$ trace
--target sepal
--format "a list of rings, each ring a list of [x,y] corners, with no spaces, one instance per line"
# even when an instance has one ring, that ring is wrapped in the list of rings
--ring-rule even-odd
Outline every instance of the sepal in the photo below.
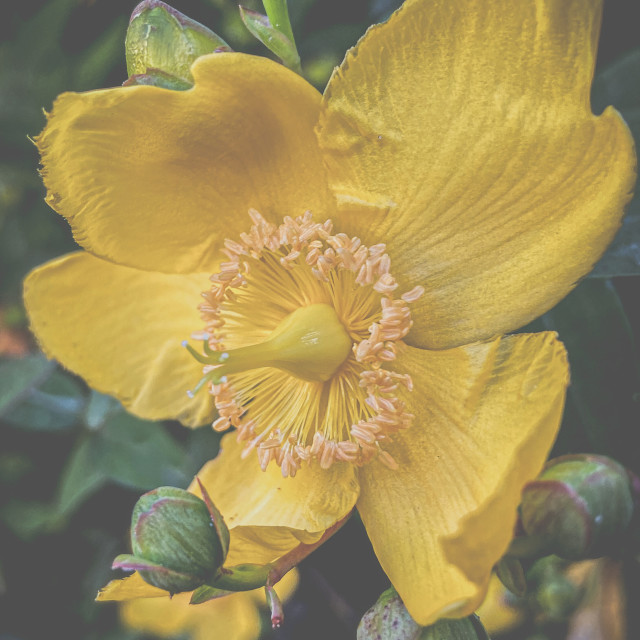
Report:
[[[133,10],[126,36],[125,46],[128,76],[139,76],[148,77],[146,82],[138,82],[138,84],[153,84],[151,80],[160,82],[166,75],[191,85],[194,83],[190,68],[197,57],[216,52],[232,51],[229,45],[214,32],[159,0],[144,0]]]
[[[619,551],[632,519],[635,503],[630,476],[626,469],[613,460],[604,456],[585,454],[562,456],[551,461],[539,477],[524,487],[520,510],[522,529],[534,541],[539,555],[555,554],[566,559],[585,559]],[[520,544],[526,546],[526,537]]]
[[[112,564],[112,569],[119,569],[125,571],[138,571],[141,576],[144,574],[146,582],[152,585],[166,590],[173,594],[194,589],[199,583],[199,579],[191,575],[179,572],[168,568],[160,564],[156,563],[128,554],[121,554],[115,558]]]

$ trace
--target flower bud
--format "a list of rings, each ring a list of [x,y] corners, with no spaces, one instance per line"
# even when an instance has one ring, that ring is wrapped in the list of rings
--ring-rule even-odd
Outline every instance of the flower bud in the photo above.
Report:
[[[131,540],[133,555],[118,556],[113,563],[114,568],[139,571],[141,577],[150,584],[173,593],[190,591],[213,579],[225,560],[225,543],[219,536],[220,526],[224,527],[223,537],[226,529],[221,521],[214,522],[215,514],[211,513],[204,501],[187,491],[171,487],[162,487],[145,494],[139,499],[133,511],[131,529]]]
[[[424,628],[419,636],[419,640],[490,640],[486,631],[476,615],[472,615],[468,617],[460,619],[444,619],[440,620],[434,625]]]
[[[144,0],[133,11],[127,32],[125,44],[128,75],[134,78],[126,84],[157,84],[169,88],[186,89],[194,83],[190,70],[192,63],[200,56],[219,51],[231,51],[230,47],[217,34],[159,0]]]
[[[563,575],[558,575],[551,579],[541,584],[537,590],[535,595],[536,603],[547,619],[554,621],[560,621],[568,619],[579,603],[582,593],[580,589]]]
[[[583,454],[560,457],[550,462],[539,478],[525,486],[521,504],[521,524],[526,534],[536,540],[541,551],[569,559],[596,557],[604,554],[621,540],[632,518],[634,506],[629,474],[620,464],[604,456]]]
[[[357,630],[357,640],[418,640],[422,629],[410,616],[402,600],[393,587],[382,593],[374,605],[363,616]]]

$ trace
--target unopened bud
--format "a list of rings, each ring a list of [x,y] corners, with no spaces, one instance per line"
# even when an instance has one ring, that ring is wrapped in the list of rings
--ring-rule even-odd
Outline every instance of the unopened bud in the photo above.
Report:
[[[548,619],[556,621],[566,620],[573,612],[579,603],[582,593],[581,589],[574,584],[563,575],[558,575],[541,584],[536,592],[536,601],[541,610]]]
[[[577,559],[601,556],[615,548],[623,536],[632,518],[634,506],[629,474],[620,464],[604,456],[582,454],[561,457],[551,461],[538,479],[525,486],[521,504],[521,523],[526,534],[539,542],[540,549],[567,559]]]
[[[486,631],[476,615],[472,615],[462,619],[443,619],[431,626],[424,628],[419,636],[419,640],[490,640]]]
[[[139,499],[133,511],[131,529],[131,542],[133,555],[120,555],[115,560],[112,567],[127,570],[138,570],[142,578],[150,584],[173,593],[193,590],[214,578],[225,559],[225,541],[221,539],[227,531],[220,519],[214,523],[217,513],[211,513],[204,501],[187,491],[171,487],[162,487],[145,494]],[[225,530],[219,535],[222,526]]]
[[[374,605],[363,616],[357,630],[357,640],[416,640],[420,639],[421,628],[410,616],[402,600],[393,587],[382,593]]]
[[[133,10],[125,41],[127,68],[130,79],[126,84],[157,84],[166,88],[181,89],[187,88],[194,83],[190,67],[198,57],[215,52],[232,51],[225,41],[212,31],[159,0],[144,0]]]

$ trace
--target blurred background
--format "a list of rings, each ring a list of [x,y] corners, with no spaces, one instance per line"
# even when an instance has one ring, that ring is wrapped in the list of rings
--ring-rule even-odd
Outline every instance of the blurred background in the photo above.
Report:
[[[28,333],[21,299],[21,280],[32,267],[75,248],[66,222],[47,207],[38,173],[38,155],[29,137],[39,134],[56,94],[119,85],[126,79],[124,40],[128,18],[136,2],[125,0],[23,0],[3,6],[0,22],[0,640],[32,640],[49,637],[94,640],[132,640],[153,637],[122,628],[115,604],[94,604],[95,592],[112,577],[109,567],[113,556],[128,550],[128,524],[133,505],[142,491],[162,485],[186,486],[200,466],[217,453],[218,437],[207,427],[189,432],[175,423],[153,424],[128,416],[114,400],[88,389],[83,382],[42,358]],[[634,199],[618,239],[593,272],[565,301],[526,329],[556,329],[569,350],[573,376],[563,428],[554,453],[592,452],[610,455],[640,474],[636,435],[640,425],[640,363],[636,344],[640,329],[640,200]],[[577,569],[559,564],[533,575],[534,592],[523,604],[518,629],[498,638],[617,640],[640,637],[639,613],[624,603],[638,599],[640,575],[636,561],[612,558]],[[302,564],[300,587],[286,607],[286,626],[271,633],[265,611],[264,639],[353,638],[359,618],[389,584],[377,563],[360,522],[356,517],[335,537]],[[322,91],[332,69],[370,24],[384,20],[401,3],[397,0],[289,0],[292,22],[306,77]],[[640,31],[632,0],[606,0],[593,103],[595,113],[612,103],[624,114],[638,140],[640,126]],[[237,51],[269,55],[241,24],[236,4],[230,0],[174,0],[174,7],[217,32]],[[596,619],[589,636],[575,635],[575,617],[585,611]],[[245,0],[245,6],[262,11],[259,1]]]

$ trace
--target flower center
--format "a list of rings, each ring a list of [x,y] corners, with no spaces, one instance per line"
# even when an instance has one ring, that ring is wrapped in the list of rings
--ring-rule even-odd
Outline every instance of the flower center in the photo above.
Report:
[[[359,239],[332,233],[332,222],[316,223],[309,212],[295,219],[286,217],[280,227],[267,222],[257,211],[249,211],[254,225],[236,241],[226,240],[224,251],[229,260],[220,264],[220,271],[211,277],[213,285],[200,306],[206,329],[191,336],[203,343],[203,354],[184,343],[195,358],[204,364],[202,379],[191,394],[206,386],[214,397],[219,417],[212,425],[216,431],[236,427],[238,440],[247,443],[243,456],[255,450],[263,470],[274,460],[285,476],[294,476],[302,463],[316,458],[324,469],[339,461],[361,465],[376,457],[392,468],[396,463],[382,447],[395,431],[409,427],[413,418],[398,395],[401,386],[410,392],[412,385],[409,375],[386,368],[395,359],[396,343],[404,338],[412,326],[408,305],[423,294],[420,286],[395,299],[393,295],[398,286],[390,271],[391,263],[383,244],[365,247]]]
[[[213,352],[204,357],[185,344],[195,358],[204,363],[215,367],[204,377],[210,382],[218,384],[228,381],[228,375],[264,367],[273,367],[290,373],[302,380],[324,382],[330,379],[351,352],[352,341],[339,319],[333,307],[324,303],[317,303],[304,307],[300,307],[285,317],[278,325],[269,338],[263,342],[222,352]]]

